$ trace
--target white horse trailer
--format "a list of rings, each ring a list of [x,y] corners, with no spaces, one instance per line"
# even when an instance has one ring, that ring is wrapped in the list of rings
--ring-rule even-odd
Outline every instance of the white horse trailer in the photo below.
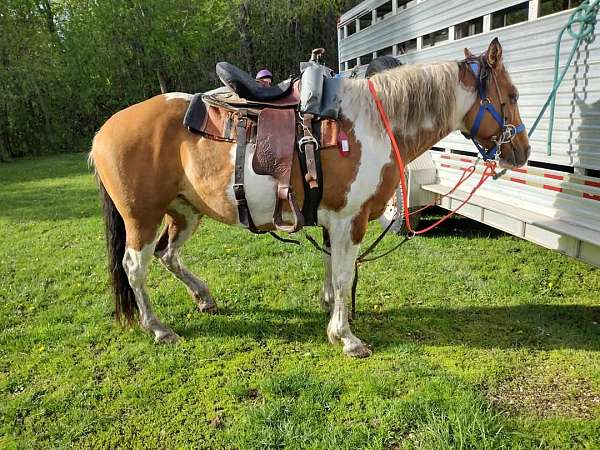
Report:
[[[531,127],[552,88],[554,67],[554,53],[558,35],[580,0],[445,0],[366,0],[340,17],[338,28],[339,68],[345,76],[353,69],[363,73],[368,63],[377,56],[391,55],[408,64],[423,61],[461,59],[465,46],[477,54],[485,50],[493,37],[498,37],[504,49],[505,62],[520,93],[519,106],[525,126]],[[547,149],[548,112],[544,117],[530,140],[532,151],[528,166],[510,171],[495,180],[489,180],[460,211],[461,214],[536,243],[596,265],[600,265],[600,40],[582,44],[558,92],[551,152]],[[476,148],[459,133],[452,133],[410,166],[409,206],[417,206],[448,192],[458,180],[464,168],[476,161]],[[441,206],[449,210],[458,206],[477,181],[474,174],[469,184],[441,201]],[[560,54],[562,69],[572,47],[573,39],[565,32]]]

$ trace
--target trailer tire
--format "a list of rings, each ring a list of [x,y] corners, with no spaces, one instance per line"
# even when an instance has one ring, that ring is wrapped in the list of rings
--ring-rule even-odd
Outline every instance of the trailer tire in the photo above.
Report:
[[[401,188],[398,187],[394,196],[389,200],[383,213],[378,220],[384,230],[395,217],[396,219],[395,223],[391,226],[390,231],[391,232],[397,235],[405,235],[408,231],[405,223],[402,204],[403,204],[403,200]],[[410,216],[412,228],[416,229],[419,223],[421,214],[417,213]],[[409,211],[415,208],[409,208]]]

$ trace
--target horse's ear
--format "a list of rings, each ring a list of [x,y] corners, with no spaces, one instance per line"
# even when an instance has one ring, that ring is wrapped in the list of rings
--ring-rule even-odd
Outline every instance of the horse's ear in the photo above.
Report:
[[[474,56],[472,52],[467,48],[464,48],[464,54],[466,59],[470,58]]]
[[[501,66],[503,53],[502,47],[497,37],[490,43],[487,52],[487,60],[489,64],[492,68],[497,68]]]

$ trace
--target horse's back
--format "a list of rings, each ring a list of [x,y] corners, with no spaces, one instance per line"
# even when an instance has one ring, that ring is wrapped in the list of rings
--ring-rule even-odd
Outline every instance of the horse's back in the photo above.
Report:
[[[120,147],[137,146],[140,140],[147,142],[149,137],[159,137],[166,132],[180,132],[182,120],[189,102],[190,95],[181,93],[159,95],[128,107],[114,114],[106,121],[97,134],[94,142],[107,140]]]

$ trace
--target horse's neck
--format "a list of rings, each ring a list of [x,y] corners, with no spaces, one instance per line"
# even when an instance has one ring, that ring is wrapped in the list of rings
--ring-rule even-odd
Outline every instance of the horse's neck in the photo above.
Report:
[[[389,117],[397,141],[407,163],[419,156],[452,131],[462,127],[462,120],[475,100],[476,94],[462,85],[459,78],[459,72],[457,63],[444,63],[435,65],[406,67],[397,71],[393,70],[373,80],[379,96]],[[350,119],[355,125],[359,123],[363,126],[370,127],[373,135],[387,135],[383,123],[367,84],[366,80],[347,80],[341,108],[342,114]],[[399,98],[390,98],[395,94]]]

